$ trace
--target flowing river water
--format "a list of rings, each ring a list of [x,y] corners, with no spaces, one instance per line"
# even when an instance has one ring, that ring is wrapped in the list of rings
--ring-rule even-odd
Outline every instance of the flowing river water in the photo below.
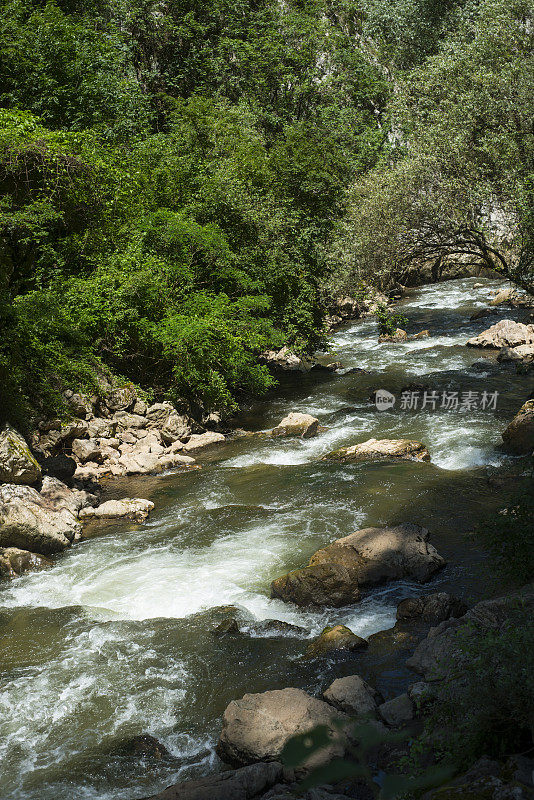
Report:
[[[114,492],[152,498],[157,506],[145,525],[114,524],[59,556],[53,569],[19,578],[0,588],[0,796],[5,800],[141,798],[185,777],[220,768],[213,750],[225,705],[244,693],[294,685],[318,693],[336,677],[356,671],[375,683],[387,699],[416,678],[403,667],[403,658],[388,648],[309,662],[301,658],[309,640],[327,624],[342,622],[363,637],[393,627],[398,600],[422,591],[449,590],[473,603],[487,592],[485,556],[472,532],[475,522],[500,501],[488,480],[488,472],[512,461],[499,448],[501,431],[528,395],[527,379],[500,365],[482,351],[465,347],[466,340],[511,312],[470,322],[470,314],[488,304],[491,292],[503,282],[467,279],[426,286],[411,292],[400,304],[410,334],[428,327],[431,337],[400,344],[378,344],[376,323],[369,319],[345,326],[332,336],[333,356],[345,365],[341,374],[303,378],[271,399],[258,403],[237,421],[247,430],[268,430],[292,409],[316,415],[327,430],[308,440],[242,436],[200,458],[202,470],[117,483]],[[305,563],[316,549],[360,527],[411,521],[430,528],[432,542],[449,564],[426,588],[403,581],[379,588],[348,609],[304,611],[269,598],[270,580]],[[371,438],[414,438],[429,446],[431,462],[337,464],[319,460],[331,449]],[[435,391],[499,392],[496,409],[400,409],[399,390],[411,383],[422,384]],[[142,732],[157,736],[172,756],[150,761],[131,753],[123,743]],[[248,629],[243,635],[215,638],[212,632],[229,604],[238,607]],[[302,634],[263,632],[256,622],[267,619],[283,620],[305,628]],[[395,408],[379,412],[368,397],[380,387],[397,395]]]

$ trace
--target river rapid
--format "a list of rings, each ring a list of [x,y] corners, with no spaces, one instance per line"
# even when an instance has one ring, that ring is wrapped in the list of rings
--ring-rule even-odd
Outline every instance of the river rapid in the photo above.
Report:
[[[341,328],[333,336],[330,357],[343,363],[342,373],[302,378],[242,414],[236,424],[250,431],[268,430],[290,411],[307,411],[327,429],[309,441],[251,436],[236,439],[198,459],[203,469],[113,484],[115,495],[150,497],[157,505],[145,525],[119,524],[96,529],[93,536],[57,557],[54,568],[19,578],[0,588],[0,796],[5,800],[138,799],[179,780],[221,768],[214,751],[222,713],[229,701],[245,693],[295,685],[318,693],[336,677],[356,671],[374,683],[388,699],[414,679],[396,652],[346,654],[333,659],[302,661],[307,642],[327,624],[342,622],[363,637],[393,627],[398,600],[422,591],[448,590],[473,603],[489,592],[484,553],[472,532],[475,523],[500,502],[487,475],[514,462],[500,450],[500,433],[531,391],[526,380],[482,351],[465,347],[465,341],[504,317],[521,318],[520,313],[504,309],[498,315],[470,322],[470,314],[488,304],[491,291],[503,286],[503,282],[467,278],[415,289],[400,304],[410,334],[428,328],[432,337],[396,344],[378,344],[377,323],[367,319]],[[381,587],[350,608],[321,611],[302,611],[269,598],[270,580],[305,563],[316,549],[363,526],[400,523],[405,520],[429,527],[432,542],[449,564],[426,588],[404,581]],[[319,460],[327,451],[370,438],[414,438],[427,444],[432,462],[338,464]],[[400,406],[400,390],[413,382],[435,390],[498,394],[496,408],[403,410]],[[157,736],[172,756],[151,762],[129,752],[123,743],[142,732]],[[229,604],[238,607],[249,628],[243,635],[215,638],[212,632]],[[254,626],[267,618],[303,626],[304,633],[266,634]],[[398,396],[394,408],[380,412],[369,398],[380,387]]]

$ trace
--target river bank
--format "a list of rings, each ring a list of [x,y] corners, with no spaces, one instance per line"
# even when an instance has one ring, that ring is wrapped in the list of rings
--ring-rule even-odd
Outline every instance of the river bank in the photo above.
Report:
[[[327,624],[343,623],[363,638],[394,626],[397,602],[422,588],[406,580],[372,590],[357,606],[338,609],[300,609],[269,598],[269,582],[291,569],[303,566],[316,549],[359,528],[408,521],[430,528],[432,543],[449,564],[431,583],[431,590],[451,591],[471,605],[499,587],[488,588],[484,553],[475,537],[468,536],[476,521],[500,503],[490,476],[516,463],[500,447],[500,434],[529,394],[528,378],[464,343],[502,318],[527,319],[527,310],[498,309],[496,318],[471,320],[473,314],[487,306],[500,283],[468,279],[415,290],[402,303],[410,335],[428,327],[431,338],[396,344],[378,344],[375,322],[367,320],[337,331],[333,356],[345,365],[340,374],[302,380],[240,415],[235,425],[259,433],[275,426],[289,410],[312,413],[326,430],[307,440],[247,436],[222,443],[198,459],[204,469],[184,474],[119,478],[108,488],[109,497],[139,496],[155,502],[154,513],[144,525],[120,523],[95,528],[92,538],[60,555],[53,570],[25,576],[0,590],[2,626],[10,645],[2,652],[5,666],[2,695],[6,750],[3,763],[11,765],[2,785],[5,798],[92,797],[142,797],[173,782],[221,768],[213,749],[226,705],[247,692],[297,686],[317,694],[335,678],[357,671],[379,688],[386,699],[399,694],[414,677],[404,665],[403,654],[389,647],[310,662],[300,658],[312,639]],[[370,438],[412,438],[428,445],[431,462],[337,464],[320,460],[331,450]],[[496,408],[405,410],[399,408],[402,389],[414,383],[433,390],[499,394]],[[169,752],[169,758],[148,762],[122,749],[125,741],[144,732],[158,736]],[[212,631],[226,614],[219,607],[236,605],[250,626],[246,636],[214,638]],[[304,633],[264,634],[256,623],[272,618],[303,627]],[[369,397],[379,387],[399,397],[395,408],[379,413]]]

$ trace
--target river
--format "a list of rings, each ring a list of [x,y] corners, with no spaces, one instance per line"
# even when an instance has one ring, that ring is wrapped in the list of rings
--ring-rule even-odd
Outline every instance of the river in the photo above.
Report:
[[[329,623],[341,621],[362,637],[393,626],[397,601],[410,594],[439,589],[450,590],[472,603],[489,591],[485,556],[472,532],[475,523],[500,501],[487,479],[489,471],[511,461],[499,448],[500,432],[529,394],[525,378],[500,365],[482,351],[464,347],[466,340],[501,318],[519,315],[504,308],[497,316],[470,322],[470,314],[488,304],[491,291],[504,285],[499,281],[464,279],[415,289],[399,304],[411,334],[428,327],[432,337],[396,344],[378,344],[376,322],[367,319],[346,326],[333,334],[331,357],[344,363],[340,374],[304,378],[241,414],[238,424],[256,432],[272,427],[290,410],[310,412],[328,429],[314,439],[302,440],[250,436],[238,438],[200,458],[202,470],[117,483],[114,492],[151,498],[157,506],[145,525],[114,524],[59,556],[53,569],[21,577],[0,588],[0,796],[5,800],[141,798],[185,777],[220,768],[213,749],[225,705],[246,692],[294,685],[318,692],[339,675],[357,671],[374,682],[388,698],[412,680],[397,653],[386,652],[377,660],[362,652],[316,662],[300,659],[309,639]],[[431,530],[431,541],[450,563],[426,588],[403,581],[369,593],[361,603],[346,609],[304,612],[268,598],[270,580],[304,563],[316,549],[361,527],[403,522],[421,523]],[[337,464],[319,460],[329,450],[369,438],[414,438],[428,445],[432,462]],[[498,393],[495,408],[403,410],[400,406],[400,390],[414,381],[438,392]],[[173,756],[150,763],[129,752],[123,742],[143,732],[155,735]],[[228,605],[238,606],[250,629],[245,635],[216,638],[212,632]],[[270,618],[305,627],[303,634],[267,635],[254,628],[254,622]],[[398,396],[394,408],[379,412],[368,397],[380,387]]]

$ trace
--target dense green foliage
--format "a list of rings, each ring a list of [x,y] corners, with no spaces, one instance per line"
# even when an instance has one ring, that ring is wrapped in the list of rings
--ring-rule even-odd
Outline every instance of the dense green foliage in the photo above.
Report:
[[[268,371],[256,362],[259,351],[289,343],[298,350],[311,350],[323,340],[320,283],[325,273],[327,242],[342,212],[344,191],[352,178],[375,164],[385,136],[378,123],[388,92],[382,76],[355,44],[360,18],[351,3],[279,3],[172,2],[163,6],[148,2],[82,4],[12,0],[4,2],[0,36],[0,122],[1,370],[14,407],[50,411],[62,386],[91,384],[100,363],[160,395],[183,400],[200,413],[215,408],[232,408],[240,394],[261,392],[273,383]]]
[[[183,401],[197,414],[234,407],[242,395],[260,393],[273,384],[267,369],[258,365],[258,353],[287,343],[301,352],[314,350],[324,340],[325,293],[353,288],[358,277],[388,285],[415,261],[436,263],[452,256],[501,264],[526,286],[529,280],[532,234],[532,153],[527,112],[531,33],[529,0],[448,0],[447,4],[428,0],[370,0],[210,1],[94,0],[3,0],[0,27],[0,376],[4,412],[24,418],[58,409],[62,388],[93,388],[103,367],[160,396]],[[505,248],[497,245],[487,229],[488,209],[506,224]]]
[[[454,764],[458,770],[469,768],[481,756],[505,760],[510,754],[528,751],[532,746],[532,714],[534,707],[534,663],[525,655],[531,652],[534,645],[534,623],[530,609],[522,606],[519,599],[504,629],[481,632],[474,627],[465,629],[459,636],[458,651],[454,657],[454,666],[448,663],[449,678],[440,684],[427,716],[425,731],[414,750],[422,755],[430,748],[438,760]]]
[[[396,71],[396,90],[390,107],[392,131],[389,151],[376,168],[352,185],[348,215],[341,231],[335,257],[344,264],[343,270],[347,286],[356,277],[379,276],[385,285],[396,279],[403,281],[414,267],[426,266],[428,276],[438,276],[443,268],[450,264],[479,265],[497,269],[528,290],[534,291],[534,139],[532,126],[531,99],[534,74],[532,0],[470,0],[446,14],[447,4],[436,4],[443,12],[441,22],[448,34],[436,43],[429,35],[420,40],[428,55],[404,51],[394,56],[403,64],[414,65]]]
[[[494,513],[479,526],[481,537],[489,551],[493,570],[498,576],[500,581],[505,580],[508,584],[520,586],[534,579],[534,484],[532,479],[521,480],[519,485],[507,499],[505,507]]]

